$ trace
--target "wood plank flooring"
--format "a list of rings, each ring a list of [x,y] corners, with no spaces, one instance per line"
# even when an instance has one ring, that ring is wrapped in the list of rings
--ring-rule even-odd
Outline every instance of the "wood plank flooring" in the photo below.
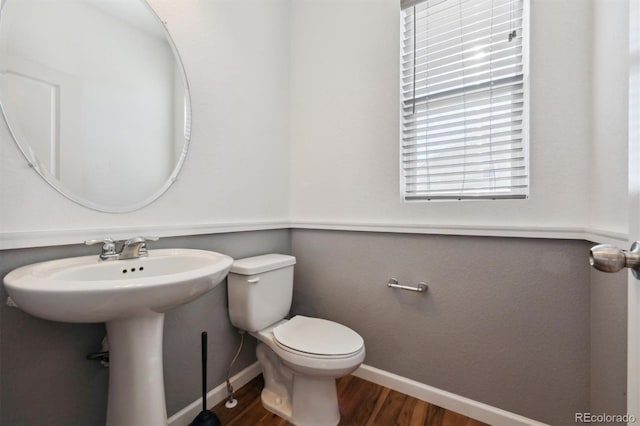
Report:
[[[384,387],[350,375],[337,380],[337,390],[341,415],[340,425],[347,426],[486,426],[483,423]],[[265,409],[261,404],[260,395],[264,383],[262,374],[235,392],[238,404],[234,409],[227,409],[222,402],[211,409],[219,418],[223,426],[292,426],[288,422]]]

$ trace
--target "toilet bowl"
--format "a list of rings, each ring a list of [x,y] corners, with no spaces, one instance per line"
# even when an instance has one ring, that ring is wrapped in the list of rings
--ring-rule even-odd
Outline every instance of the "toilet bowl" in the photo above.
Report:
[[[232,267],[228,280],[229,311],[232,323],[237,327],[248,332],[258,339],[257,357],[263,371],[265,386],[260,396],[264,407],[294,424],[301,426],[332,426],[338,424],[340,419],[335,380],[356,370],[364,362],[365,350],[363,338],[348,327],[332,321],[298,315],[288,319],[284,319],[290,308],[292,295],[294,256],[270,254],[237,260]]]
[[[332,376],[336,378],[352,373],[363,361],[365,356],[364,342],[360,336],[352,330],[338,323],[326,320],[301,316],[296,316],[289,320],[283,320],[274,327],[270,327],[257,333],[256,337],[264,343],[280,357],[286,366],[299,373],[304,374]]]
[[[263,404],[266,408],[293,423],[302,426],[315,426],[336,425],[340,419],[335,380],[353,372],[361,365],[365,357],[365,349],[361,337],[346,327],[334,322],[301,316],[295,316],[289,321],[285,320],[256,333],[252,333],[260,342],[257,349],[258,358],[265,378],[265,386],[261,396]],[[308,352],[308,339],[290,335],[283,339],[283,329],[289,332],[293,323],[296,332],[308,336],[325,326],[329,332],[342,327],[343,331],[353,333],[353,339],[349,342],[354,350],[337,349],[331,333],[324,335],[323,343],[316,343],[316,353]]]

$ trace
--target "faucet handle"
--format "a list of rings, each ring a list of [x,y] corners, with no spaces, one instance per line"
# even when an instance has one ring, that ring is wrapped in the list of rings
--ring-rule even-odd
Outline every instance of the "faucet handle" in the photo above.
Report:
[[[133,237],[128,239],[124,241],[124,245],[127,246],[137,243],[145,243],[148,241],[158,241],[159,237],[138,236],[137,237]]]
[[[148,253],[146,243],[148,241],[158,241],[160,237],[150,236],[142,236],[144,237],[140,237],[143,241],[140,248],[140,256],[144,257],[148,256]]]
[[[106,260],[117,256],[116,251],[116,241],[111,238],[104,238],[102,239],[92,239],[84,241],[86,245],[102,244],[102,250],[100,256],[100,260]]]
[[[115,240],[111,238],[104,238],[102,239],[95,239],[85,240],[85,245],[88,245],[103,244],[103,248],[106,249],[108,246],[111,247],[115,250]]]

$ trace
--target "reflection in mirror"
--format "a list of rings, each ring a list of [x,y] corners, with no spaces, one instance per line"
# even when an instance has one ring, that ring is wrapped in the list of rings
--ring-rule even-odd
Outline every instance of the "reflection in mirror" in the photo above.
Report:
[[[180,59],[164,26],[144,0],[5,0],[0,11],[0,105],[14,138],[31,166],[64,195],[90,208],[111,212],[131,211],[143,207],[161,195],[174,181],[187,153],[190,129],[190,105],[187,83]]]

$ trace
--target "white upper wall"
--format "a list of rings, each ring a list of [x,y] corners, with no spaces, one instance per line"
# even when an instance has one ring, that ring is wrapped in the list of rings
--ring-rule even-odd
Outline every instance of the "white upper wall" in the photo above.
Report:
[[[575,228],[585,226],[588,214],[586,188],[590,142],[591,96],[591,3],[583,0],[531,0],[530,76],[530,143],[531,187],[529,200],[405,203],[400,202],[398,153],[399,147],[399,0],[293,0],[292,5],[291,72],[292,216],[295,223],[371,223],[385,225],[415,224],[428,226],[475,227]]]
[[[628,113],[629,33],[629,0],[594,0],[593,23],[593,114],[592,128],[593,136],[591,151],[588,192],[589,196],[589,227],[593,228],[626,233],[628,228],[628,216],[627,212],[628,188],[626,184],[628,173],[627,155],[628,151]]]
[[[530,200],[459,202],[401,203],[399,192],[398,142],[399,134],[399,8],[397,0],[232,0],[196,1],[149,0],[150,4],[166,22],[185,64],[192,95],[193,117],[192,143],[185,166],[174,186],[154,204],[129,214],[104,214],[81,207],[59,195],[29,168],[12,140],[3,119],[0,123],[0,248],[74,242],[73,238],[103,236],[109,228],[127,234],[172,228],[171,235],[212,229],[208,225],[280,223],[415,225],[419,227],[490,228],[555,229],[592,227],[606,231],[625,233],[626,195],[626,153],[620,133],[612,143],[605,130],[624,126],[621,99],[607,96],[610,91],[623,95],[618,66],[608,69],[609,64],[620,60],[616,44],[624,29],[610,32],[620,11],[604,11],[610,0],[594,0],[597,13],[613,13],[594,20],[592,0],[531,0],[530,78],[531,196]],[[594,113],[608,117],[606,121],[592,121]],[[26,232],[32,240],[16,244]],[[592,76],[603,82],[592,87]],[[592,108],[592,100],[603,102]],[[61,240],[68,233],[75,237]]]
[[[191,146],[183,169],[176,182],[158,201],[136,212],[124,214],[107,214],[93,211],[69,201],[50,187],[29,167],[13,142],[4,120],[0,119],[0,231],[6,239],[15,233],[50,231],[54,234],[78,229],[78,238],[93,236],[92,229],[104,237],[107,229],[145,229],[155,227],[226,223],[285,221],[289,212],[289,0],[226,0],[208,1],[186,0],[178,2],[167,0],[149,0],[150,4],[168,26],[183,60],[191,90],[193,124]],[[139,172],[145,173],[142,163]]]

